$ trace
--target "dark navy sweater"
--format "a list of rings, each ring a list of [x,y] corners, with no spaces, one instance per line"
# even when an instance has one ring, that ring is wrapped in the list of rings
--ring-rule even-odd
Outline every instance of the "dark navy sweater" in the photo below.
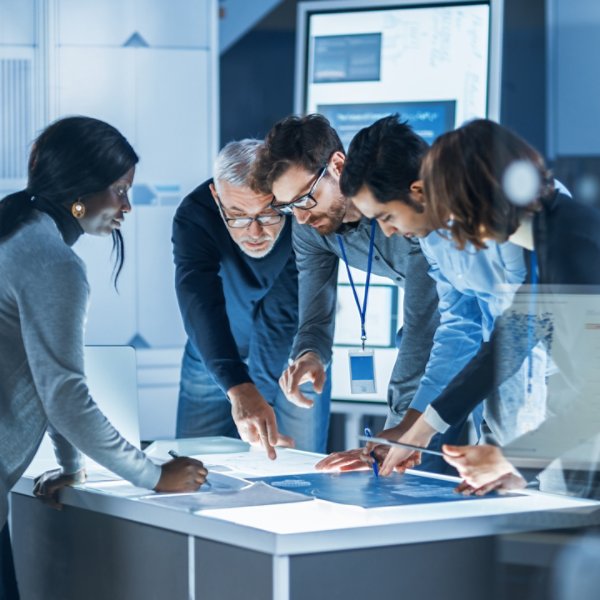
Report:
[[[241,383],[254,382],[267,400],[273,400],[278,391],[278,378],[285,367],[297,326],[297,273],[291,241],[291,224],[289,217],[272,251],[264,258],[253,258],[244,253],[232,239],[210,192],[208,179],[183,200],[175,215],[172,236],[176,269],[176,291],[185,329],[189,339],[192,353],[196,352],[223,391]]]

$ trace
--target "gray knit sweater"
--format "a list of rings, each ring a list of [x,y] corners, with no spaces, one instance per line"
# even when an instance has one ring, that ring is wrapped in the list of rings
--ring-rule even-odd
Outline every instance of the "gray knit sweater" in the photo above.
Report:
[[[58,462],[65,473],[72,473],[83,467],[83,459],[76,447],[99,463],[138,486],[152,488],[156,485],[160,476],[160,467],[151,462],[145,455],[122,438],[97,407],[87,388],[83,362],[84,332],[89,290],[84,264],[64,241],[54,221],[43,212],[37,215],[0,244],[0,527],[5,523],[7,512],[7,494],[31,462],[47,428],[53,440]]]

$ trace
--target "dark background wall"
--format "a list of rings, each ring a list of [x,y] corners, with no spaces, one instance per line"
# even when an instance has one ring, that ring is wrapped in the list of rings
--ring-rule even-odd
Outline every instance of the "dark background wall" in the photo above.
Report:
[[[286,0],[221,56],[221,146],[231,140],[246,137],[263,137],[274,122],[293,112],[296,14],[297,0]],[[545,0],[505,0],[504,16],[503,75],[501,106],[501,119],[503,123],[517,131],[545,154],[546,146],[546,51]]]
[[[294,84],[296,0],[285,0],[255,27],[222,55],[220,63],[220,112],[221,146],[232,140],[248,137],[262,138],[276,121],[292,113]]]
[[[546,94],[547,90],[546,43],[546,0],[504,0],[504,24],[502,85],[501,98],[501,122],[521,135],[545,155],[547,154],[547,115]]]

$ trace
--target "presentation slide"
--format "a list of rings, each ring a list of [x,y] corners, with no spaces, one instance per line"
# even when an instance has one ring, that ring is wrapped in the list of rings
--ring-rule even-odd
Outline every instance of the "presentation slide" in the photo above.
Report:
[[[380,81],[381,33],[375,34],[322,36],[315,38],[315,68],[313,72],[313,83],[319,83],[361,81]]]
[[[347,149],[356,132],[381,118],[394,113],[400,114],[404,120],[408,121],[418,134],[431,144],[439,135],[455,127],[456,101],[452,101],[420,102],[402,102],[371,104],[355,104],[317,105],[317,111],[327,117],[340,136],[343,145]]]
[[[487,116],[487,102],[490,18],[490,9],[487,3],[345,11],[310,15],[307,56],[306,99],[305,112],[319,112],[327,116],[338,131],[346,148],[357,131],[384,116],[398,112],[430,143],[442,133],[470,119]]]

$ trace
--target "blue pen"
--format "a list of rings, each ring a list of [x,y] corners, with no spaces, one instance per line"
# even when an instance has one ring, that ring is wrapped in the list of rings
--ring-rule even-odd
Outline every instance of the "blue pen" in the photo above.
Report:
[[[372,466],[375,477],[379,477],[379,471],[376,457],[374,452],[373,450],[370,454],[371,457],[373,457],[375,461],[373,462]],[[365,427],[364,432],[365,436],[369,438],[371,438],[372,437],[372,433],[369,427]]]

